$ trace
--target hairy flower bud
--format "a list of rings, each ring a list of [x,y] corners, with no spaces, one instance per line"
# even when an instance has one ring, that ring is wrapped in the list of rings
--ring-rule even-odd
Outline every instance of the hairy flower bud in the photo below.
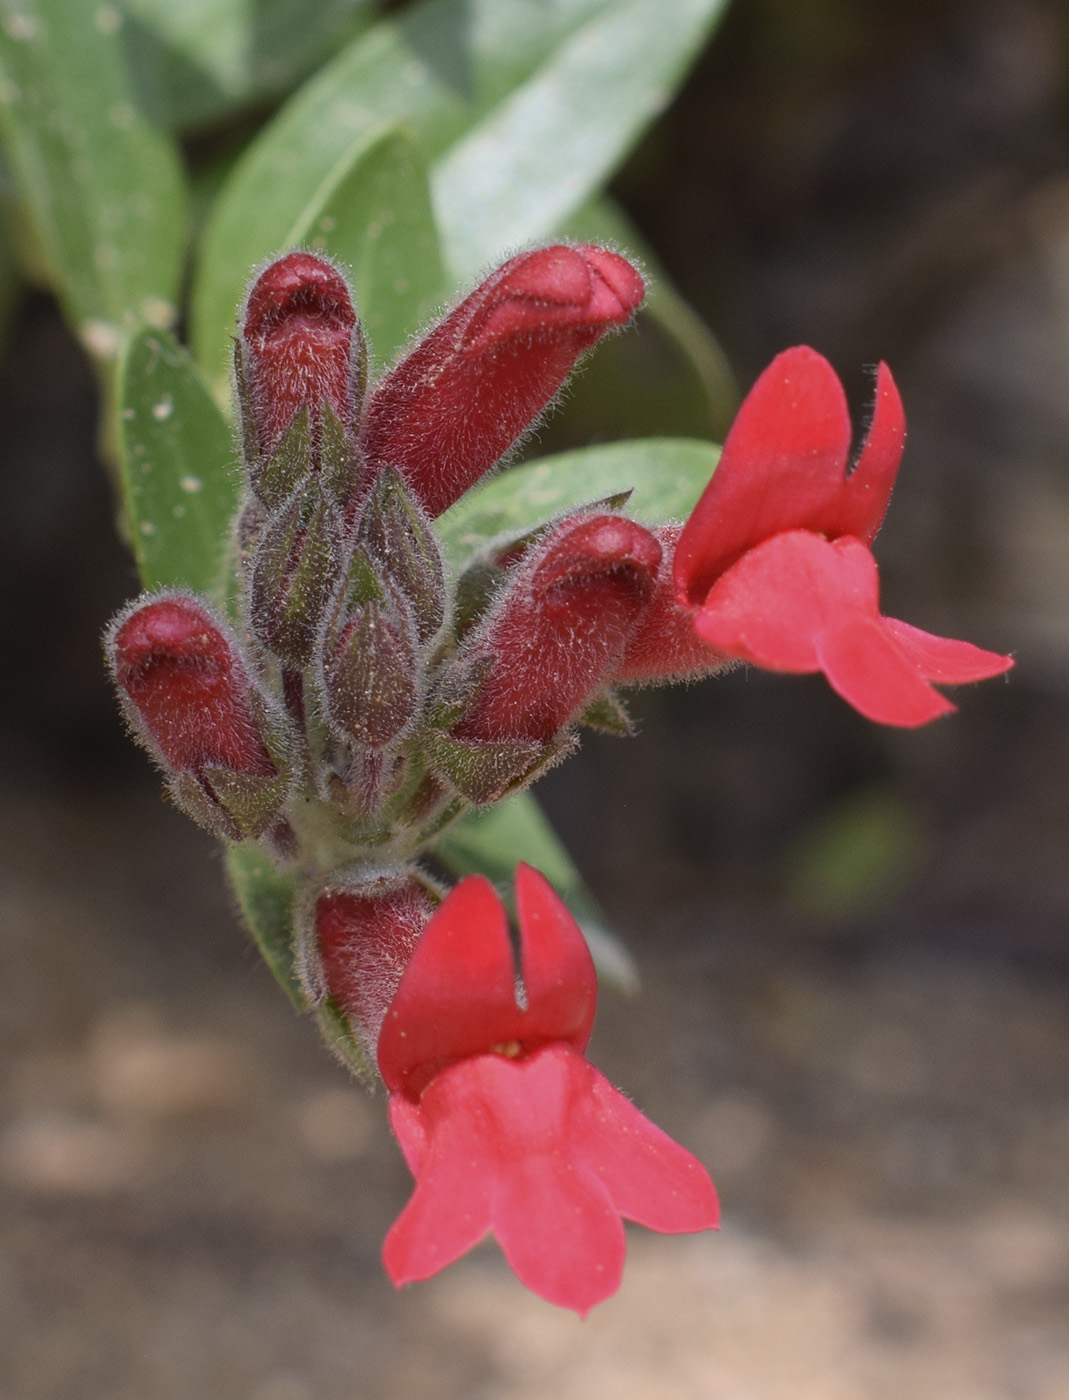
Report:
[[[329,995],[372,1060],[382,1020],[414,948],[436,904],[426,878],[404,868],[362,880],[332,884],[317,896],[313,914],[313,946],[306,950],[306,978],[313,1001]]]
[[[442,627],[446,610],[446,584],[440,544],[428,521],[396,472],[387,469],[378,479],[364,508],[358,531],[360,544],[382,573],[390,578],[410,605],[420,645],[428,643]]]
[[[246,465],[253,488],[269,506],[278,507],[307,473],[325,468],[324,474],[336,479],[330,493],[340,502],[352,492],[356,469],[355,434],[366,374],[366,350],[347,282],[331,263],[310,253],[292,252],[270,264],[253,284],[244,309],[241,336],[236,348],[235,369],[238,397],[241,407]]]
[[[488,802],[533,776],[560,752],[563,732],[607,681],[651,595],[662,552],[652,533],[631,521],[614,515],[588,514],[560,522],[518,567],[501,598],[469,637],[440,687],[438,716],[444,732],[427,744],[432,761],[471,801]]]
[[[558,392],[577,361],[608,329],[625,325],[644,298],[644,282],[631,264],[616,254],[596,247],[559,245],[521,254],[494,272],[385,376],[371,395],[362,419],[361,446],[370,470],[394,466],[430,516],[437,516],[479,479],[537,419]]]
[[[313,483],[303,495],[295,495],[264,528],[251,563],[248,592],[251,626],[260,640],[287,665],[301,670],[311,663],[324,611],[337,582],[341,565],[341,521],[317,484]]]
[[[280,721],[269,715],[266,704],[250,678],[236,638],[202,603],[184,594],[167,593],[154,596],[120,615],[107,634],[106,647],[112,673],[134,733],[171,775],[174,794],[196,819],[230,839],[262,834],[278,815],[288,787],[287,743]]]

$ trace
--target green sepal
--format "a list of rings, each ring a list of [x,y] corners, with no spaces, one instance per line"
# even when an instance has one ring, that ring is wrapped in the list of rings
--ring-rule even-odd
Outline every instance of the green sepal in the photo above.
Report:
[[[430,766],[441,776],[447,779],[462,796],[479,806],[495,802],[533,781],[575,747],[574,736],[567,734],[559,737],[547,745],[515,743],[470,743],[454,739],[448,734],[431,732],[424,741],[424,752]]]
[[[352,497],[358,474],[358,460],[353,438],[331,405],[324,402],[321,414],[319,456],[319,474],[325,496],[343,513]]]
[[[579,717],[579,723],[587,728],[619,737],[634,737],[636,730],[624,705],[616,694],[610,690],[606,690],[589,704]]]
[[[250,589],[251,621],[258,636],[284,663],[304,670],[312,661],[321,620],[339,573],[340,523],[314,480],[303,498],[296,498],[283,508],[263,533],[253,560]]]
[[[411,605],[420,643],[425,645],[438,633],[444,620],[446,600],[445,579],[440,544],[424,513],[409,493],[401,476],[388,467],[376,480],[360,521],[359,537],[367,550],[389,574]]]
[[[272,778],[260,777],[223,768],[205,767],[202,773],[205,783],[237,828],[241,836],[254,838],[263,835],[278,819],[287,798],[289,786],[289,775],[284,773]]]
[[[268,509],[274,511],[280,509],[312,474],[313,466],[312,436],[308,407],[303,405],[283,434],[273,452],[262,462],[256,457],[245,457],[251,487]]]

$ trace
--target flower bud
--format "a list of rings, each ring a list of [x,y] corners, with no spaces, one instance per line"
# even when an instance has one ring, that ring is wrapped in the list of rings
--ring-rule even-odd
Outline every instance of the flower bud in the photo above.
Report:
[[[414,948],[437,902],[426,879],[410,870],[396,870],[364,880],[333,884],[320,893],[313,908],[313,947],[305,951],[306,975],[312,1000],[330,997],[372,1060],[380,1026]]]
[[[470,652],[490,659],[490,667],[450,733],[456,739],[479,742],[549,742],[596,693],[621,655],[653,592],[653,581],[661,560],[661,547],[649,531],[626,518],[609,515],[589,515],[562,522],[519,568],[513,581],[469,643]]]
[[[440,544],[419,506],[412,498],[398,474],[388,468],[377,480],[361,516],[358,537],[363,548],[382,573],[392,579],[411,607],[419,643],[424,646],[438,633],[445,619],[446,587]]]
[[[412,637],[413,627],[402,598],[392,597],[380,583],[372,596],[340,609],[340,618],[328,638],[323,657],[325,706],[329,721],[339,735],[361,745],[380,748],[396,740],[415,714],[417,697],[416,664]],[[351,572],[373,577],[370,563],[358,552]]]
[[[366,350],[347,282],[328,261],[307,252],[293,252],[270,264],[253,285],[246,302],[235,360],[237,394],[241,407],[246,464],[253,489],[274,509],[289,495],[306,473],[322,470],[337,482],[328,492],[341,503],[352,492],[356,469],[355,434],[366,377]]]
[[[645,287],[637,271],[620,256],[595,246],[556,246],[524,253],[504,264],[443,320],[383,378],[370,397],[362,421],[361,449],[371,471],[395,466],[431,518],[437,516],[464,493],[531,427],[560,389],[578,359],[609,329],[625,325],[642,301]]]
[[[251,681],[238,644],[230,629],[194,598],[175,592],[151,597],[120,616],[109,631],[106,647],[113,675],[134,733],[170,774],[175,798],[199,821],[230,840],[263,833],[278,816],[287,792],[290,764],[287,757],[288,742],[281,721],[270,715],[265,701]]]
[[[540,546],[533,546],[488,614],[467,637],[457,657],[444,673],[432,705],[432,722],[437,728],[425,740],[425,751],[432,766],[472,802],[487,803],[530,781],[571,747],[567,727],[600,692],[649,599],[662,551],[648,530],[619,516],[587,514],[560,522]]]
[[[313,660],[319,627],[340,573],[341,521],[317,484],[312,484],[304,494],[294,496],[264,529],[252,560],[248,590],[251,625],[258,638],[287,665],[302,670]]]

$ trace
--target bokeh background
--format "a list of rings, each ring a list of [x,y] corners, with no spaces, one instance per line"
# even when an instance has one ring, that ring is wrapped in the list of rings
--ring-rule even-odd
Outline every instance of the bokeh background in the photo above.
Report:
[[[383,1124],[383,1101],[356,1090],[285,1003],[236,922],[213,843],[161,800],[157,778],[123,735],[98,659],[102,623],[137,587],[94,450],[94,382],[49,300],[31,295],[20,307],[0,378],[0,622],[5,679],[0,687],[0,1400],[840,1400],[1069,1400],[1069,17],[1059,0],[738,0],[684,92],[619,176],[614,191],[721,342],[743,388],[784,345],[812,343],[839,367],[860,419],[872,362],[888,359],[905,395],[911,435],[891,514],[878,546],[888,612],[1019,657],[1011,678],[960,692],[961,714],[918,733],[876,729],[835,698],[821,680],[747,673],[635,699],[642,735],[629,743],[594,736],[537,790],[640,967],[641,995],[604,994],[593,1056],[655,1119],[704,1158],[721,1187],[726,1219],[719,1237],[668,1240],[635,1231],[623,1290],[583,1323],[525,1294],[488,1246],[429,1284],[396,1296],[376,1260],[382,1233],[407,1196],[408,1176]],[[649,328],[607,348],[542,439],[542,449],[664,426],[674,400],[671,364]],[[612,401],[613,356],[645,368],[646,400]]]

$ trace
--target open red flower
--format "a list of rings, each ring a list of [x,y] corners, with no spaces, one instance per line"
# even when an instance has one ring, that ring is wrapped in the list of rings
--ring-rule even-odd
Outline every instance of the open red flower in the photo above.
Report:
[[[505,912],[491,884],[479,875],[463,879],[430,919],[386,1015],[378,1044],[379,1069],[390,1092],[390,1121],[417,1183],[413,1196],[387,1236],[382,1254],[388,1272],[397,1286],[431,1276],[457,1259],[492,1229],[521,1282],[549,1301],[584,1314],[618,1288],[626,1254],[622,1216],[667,1234],[716,1227],[719,1213],[714,1188],[700,1162],[651,1123],[584,1058],[597,1004],[595,974],[584,940],[571,916],[539,872],[521,864],[516,879],[523,985],[520,999]]]
[[[959,641],[934,636],[879,613],[877,569],[869,547],[882,523],[902,454],[905,424],[901,401],[887,366],[879,365],[873,421],[853,470],[848,470],[851,429],[844,392],[830,364],[812,349],[798,346],[779,355],[754,385],[729,432],[719,465],[678,540],[672,565],[677,603],[692,612],[696,632],[717,654],[744,659],[767,669],[795,673],[823,671],[833,688],[866,717],[912,728],[955,709],[929,682],[952,684],[987,678],[1010,669],[1013,660]]]

